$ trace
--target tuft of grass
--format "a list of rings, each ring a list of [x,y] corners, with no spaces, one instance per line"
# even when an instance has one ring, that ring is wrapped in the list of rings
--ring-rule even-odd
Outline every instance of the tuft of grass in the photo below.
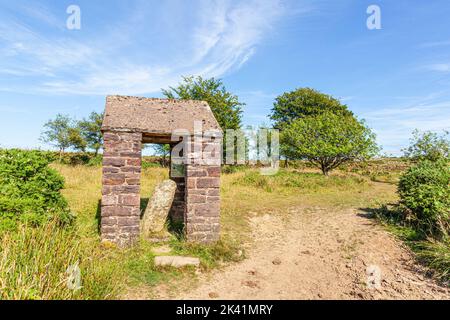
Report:
[[[445,285],[450,286],[450,241],[446,239],[439,241],[428,237],[423,233],[409,225],[402,217],[402,211],[398,206],[388,207],[384,205],[379,208],[373,210],[378,221],[382,223],[386,228],[409,246],[416,256],[417,260],[423,265],[429,268],[435,278],[443,282]]]
[[[82,247],[75,230],[71,228],[62,228],[54,221],[38,227],[31,227],[24,225],[19,226],[16,232],[4,233],[0,239],[0,299],[90,299],[107,299],[113,297],[118,289],[117,284],[111,280],[113,271],[111,267],[105,268],[101,263],[102,258],[98,251],[88,252]],[[81,272],[81,283],[82,287],[78,290],[71,289],[67,284],[70,275],[66,273],[69,267],[78,264]]]
[[[143,241],[133,248],[125,250],[104,247],[100,242],[99,231],[99,202],[101,198],[101,168],[93,166],[69,166],[54,163],[53,167],[64,176],[66,183],[62,192],[76,218],[73,227],[60,230],[40,228],[21,230],[15,238],[12,233],[1,239],[0,258],[0,298],[71,299],[106,299],[119,297],[131,288],[144,286],[150,289],[158,284],[184,283],[195,277],[194,270],[154,267],[153,244]],[[285,212],[287,208],[298,206],[367,206],[376,198],[390,201],[395,199],[395,189],[389,184],[373,184],[367,179],[350,175],[334,174],[327,178],[309,169],[282,169],[275,176],[260,176],[258,170],[241,167],[221,176],[221,239],[217,244],[206,246],[184,242],[183,238],[175,235],[169,242],[173,254],[199,257],[204,271],[219,267],[224,263],[236,261],[245,258],[244,247],[251,239],[250,217],[256,214],[275,214]],[[167,168],[152,167],[142,170],[141,196],[143,200],[150,198],[156,185],[169,176]],[[75,292],[65,289],[64,275],[67,267],[78,261],[82,275],[82,290]],[[36,256],[41,256],[38,266],[32,266]],[[14,260],[22,261],[22,264],[13,265]],[[20,245],[15,249],[13,244],[21,241]],[[8,270],[15,270],[11,276]]]

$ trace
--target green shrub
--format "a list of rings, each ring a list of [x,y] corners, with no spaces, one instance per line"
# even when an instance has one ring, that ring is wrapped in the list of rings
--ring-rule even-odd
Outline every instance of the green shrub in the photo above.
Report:
[[[76,152],[74,153],[64,153],[60,159],[60,163],[73,166],[80,165],[98,166],[101,165],[103,159],[101,154],[95,155],[94,153],[82,152]],[[55,160],[56,158],[56,154],[59,158],[59,153],[58,156],[55,152]]]
[[[401,200],[401,205],[406,208],[406,212],[405,218],[413,226],[426,235],[441,237],[445,237],[449,234],[450,228],[449,214],[450,212],[450,166],[446,160],[442,160],[435,162],[426,160],[420,162],[415,166],[406,171],[400,178],[398,190]]]
[[[57,218],[61,223],[67,223],[71,221],[71,217],[66,200],[63,197],[60,192],[64,185],[64,180],[54,169],[47,167],[54,159],[53,154],[39,151],[29,151],[14,149],[9,150],[0,150],[0,231],[7,229],[13,229],[16,225],[17,221],[27,222],[33,225],[38,225],[48,220]]]

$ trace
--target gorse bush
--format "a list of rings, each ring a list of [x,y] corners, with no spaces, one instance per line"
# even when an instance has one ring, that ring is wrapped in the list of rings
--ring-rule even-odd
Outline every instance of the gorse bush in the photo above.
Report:
[[[48,166],[54,159],[52,154],[47,152],[12,149],[13,150],[0,150],[0,231],[7,229],[14,229],[19,221],[39,225],[51,219],[56,219],[61,223],[69,223],[72,219],[67,203],[60,192],[64,185],[64,179],[53,169]]]
[[[447,160],[442,159],[436,162],[425,160],[420,162],[415,166],[406,171],[400,178],[398,190],[401,200],[401,205],[406,208],[405,220],[418,230],[428,236],[447,237],[450,231],[450,167]]]

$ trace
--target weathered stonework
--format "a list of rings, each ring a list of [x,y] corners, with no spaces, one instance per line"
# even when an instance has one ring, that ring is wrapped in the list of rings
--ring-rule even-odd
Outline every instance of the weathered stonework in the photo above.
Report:
[[[220,230],[220,155],[215,163],[205,163],[196,164],[197,153],[193,147],[191,154],[187,156],[194,164],[187,164],[185,172],[186,190],[185,198],[186,206],[184,219],[186,238],[189,241],[207,243],[219,241]],[[204,141],[201,145],[203,151],[212,143]],[[214,159],[219,155],[205,155],[210,159]],[[217,149],[221,147],[217,142]]]
[[[184,101],[113,96],[107,98],[105,114],[102,129],[104,136],[103,181],[101,212],[101,228],[102,240],[115,243],[120,246],[132,245],[140,237],[140,184],[142,143],[168,143],[172,146],[179,142],[171,140],[173,130],[184,129],[195,134],[195,121],[202,123],[203,132],[222,132],[207,103],[199,101]],[[220,224],[220,187],[221,139],[196,137],[192,143],[191,151],[181,156],[186,160],[184,176],[171,175],[171,179],[176,182],[177,186],[170,211],[171,220],[184,222],[186,239],[195,242],[210,243],[219,240]],[[215,152],[207,153],[212,148]]]
[[[139,238],[140,228],[140,185],[141,163],[141,145],[142,133],[118,132],[104,132],[104,143],[102,192],[101,211],[101,228],[102,240],[112,242],[122,246],[126,246],[131,244]]]

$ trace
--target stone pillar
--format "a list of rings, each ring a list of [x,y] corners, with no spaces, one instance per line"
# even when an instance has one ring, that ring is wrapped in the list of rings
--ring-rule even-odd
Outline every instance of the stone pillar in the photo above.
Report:
[[[177,187],[171,208],[170,209],[170,218],[175,222],[184,222],[185,204],[185,177],[171,177],[170,179],[177,183]]]
[[[133,244],[139,237],[140,233],[140,185],[141,163],[142,133],[134,132],[104,132],[104,139],[103,170],[103,181],[101,208],[101,231],[102,241],[108,241],[116,244],[122,247]]]
[[[220,173],[221,169],[220,164],[220,155],[217,163],[200,163],[186,164],[185,171],[185,181],[186,185],[185,196],[186,207],[185,210],[185,229],[186,239],[189,241],[205,243],[211,243],[219,240],[220,234]],[[202,146],[204,148],[212,143],[203,143]]]

